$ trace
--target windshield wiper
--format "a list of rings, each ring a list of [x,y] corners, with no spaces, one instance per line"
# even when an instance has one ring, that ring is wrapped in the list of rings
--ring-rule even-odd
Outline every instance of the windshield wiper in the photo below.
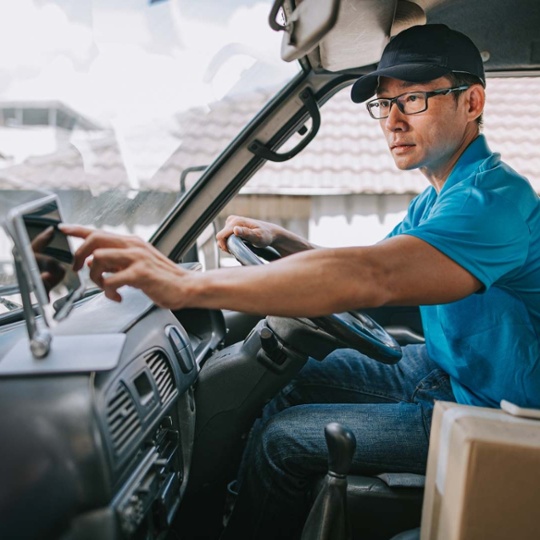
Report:
[[[22,305],[16,303],[11,301],[4,297],[0,296],[0,304],[6,307],[7,309],[11,311],[19,309],[23,308],[22,307]]]
[[[21,293],[18,286],[19,285],[16,284],[12,285],[7,285],[0,287],[0,305],[2,305],[10,311],[22,308],[22,304],[18,304],[6,298],[6,296],[9,296]]]

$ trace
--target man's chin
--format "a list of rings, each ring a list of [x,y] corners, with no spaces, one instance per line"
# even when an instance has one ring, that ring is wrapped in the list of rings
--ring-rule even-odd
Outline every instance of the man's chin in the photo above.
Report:
[[[410,162],[399,160],[394,159],[394,162],[397,168],[404,171],[413,170],[419,168],[419,164],[412,162]]]

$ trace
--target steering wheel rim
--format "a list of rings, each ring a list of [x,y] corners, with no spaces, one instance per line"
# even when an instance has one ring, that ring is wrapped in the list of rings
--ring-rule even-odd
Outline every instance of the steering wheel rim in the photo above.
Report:
[[[373,359],[386,364],[396,364],[402,357],[401,347],[393,337],[382,327],[370,317],[362,312],[351,311],[314,318],[309,318],[313,323],[326,332],[353,348],[367,355]],[[269,261],[277,260],[282,256],[272,247],[257,248],[235,235],[231,235],[227,240],[227,246],[230,253],[244,266],[265,264],[261,258]]]

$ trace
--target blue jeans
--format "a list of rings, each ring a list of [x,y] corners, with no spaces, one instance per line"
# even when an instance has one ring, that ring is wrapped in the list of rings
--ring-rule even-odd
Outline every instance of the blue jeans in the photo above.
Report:
[[[261,418],[254,424],[245,452],[239,478],[240,490],[236,504],[222,539],[281,539],[298,538],[309,510],[308,493],[313,479],[327,473],[328,457],[324,428],[327,423],[338,421],[354,432],[357,442],[351,473],[372,475],[384,472],[425,472],[432,412],[435,400],[455,401],[448,375],[432,362],[423,345],[410,345],[403,348],[403,359],[395,365],[382,364],[351,350],[337,350],[321,362],[310,359],[295,379],[282,390],[265,408]]]

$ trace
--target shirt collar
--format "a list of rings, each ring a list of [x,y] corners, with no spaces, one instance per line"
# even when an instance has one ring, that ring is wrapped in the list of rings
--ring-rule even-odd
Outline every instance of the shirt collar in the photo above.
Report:
[[[451,187],[475,173],[483,161],[490,157],[493,153],[488,147],[486,139],[484,135],[481,134],[472,141],[459,158],[442,188],[439,195]]]

